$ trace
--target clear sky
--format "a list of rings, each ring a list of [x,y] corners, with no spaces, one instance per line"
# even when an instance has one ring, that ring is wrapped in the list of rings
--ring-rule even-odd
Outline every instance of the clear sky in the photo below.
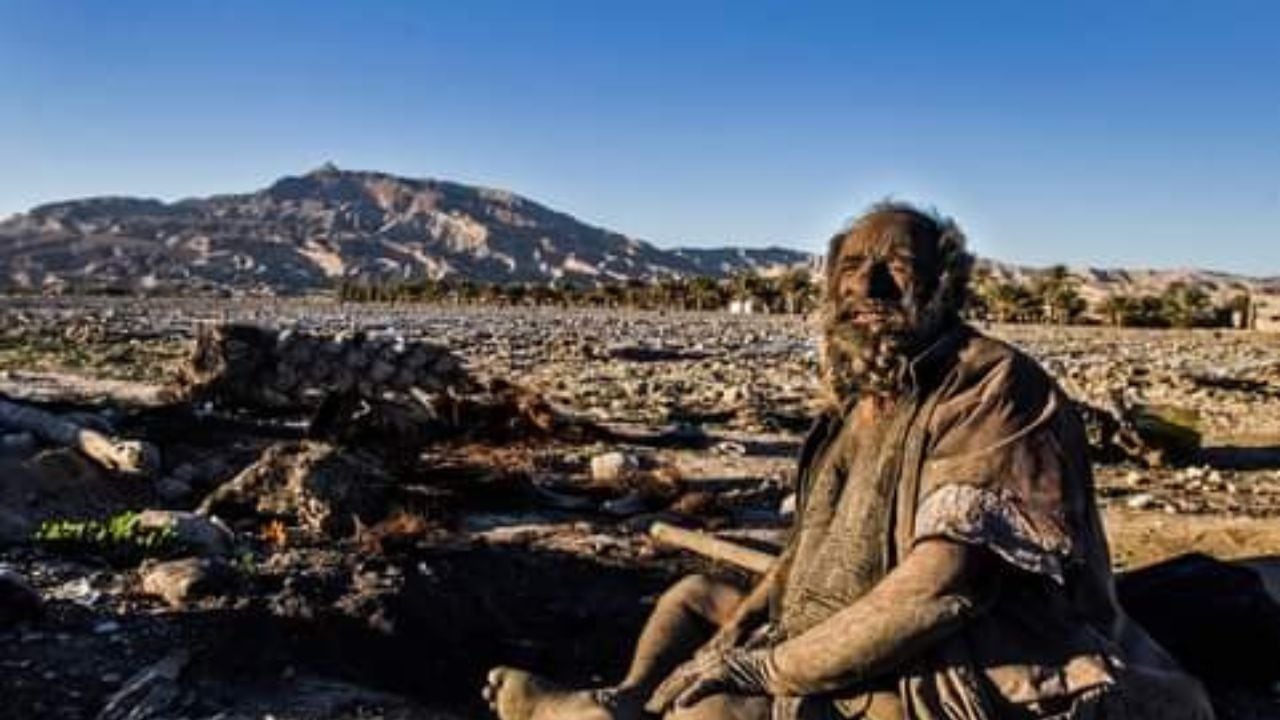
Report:
[[[930,204],[960,220],[979,253],[1012,262],[1171,267],[1196,266],[1280,276],[1280,1],[1224,1],[757,3],[744,0],[352,2],[237,0],[102,1],[0,0],[0,216],[55,200],[103,193],[175,198],[252,190],[323,163],[503,187],[604,226],[663,245],[778,244],[816,250],[835,228],[869,202],[889,195]]]

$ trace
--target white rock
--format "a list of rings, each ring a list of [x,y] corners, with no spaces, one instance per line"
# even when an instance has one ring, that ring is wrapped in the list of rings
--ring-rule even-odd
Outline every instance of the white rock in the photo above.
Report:
[[[793,492],[784,497],[779,506],[779,516],[783,519],[789,519],[794,517],[796,512],[797,494]]]
[[[1126,501],[1126,506],[1131,509],[1139,510],[1143,509],[1147,509],[1153,506],[1156,502],[1155,496],[1150,493],[1139,493],[1129,497]]]
[[[638,470],[640,466],[638,459],[633,455],[615,451],[595,456],[591,460],[590,467],[592,479],[597,482],[615,482],[624,478]]]

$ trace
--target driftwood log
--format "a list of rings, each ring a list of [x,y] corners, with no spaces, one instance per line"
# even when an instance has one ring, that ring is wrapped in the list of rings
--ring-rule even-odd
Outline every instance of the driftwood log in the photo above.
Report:
[[[659,521],[650,526],[650,535],[658,542],[691,551],[713,560],[729,564],[757,574],[765,574],[776,558],[772,554],[760,551],[698,531],[689,530]]]
[[[75,449],[82,453],[108,470],[119,474],[144,476],[153,474],[160,469],[160,452],[155,446],[144,441],[117,439],[86,427],[50,412],[0,398],[0,425],[19,431],[29,432],[46,442]]]

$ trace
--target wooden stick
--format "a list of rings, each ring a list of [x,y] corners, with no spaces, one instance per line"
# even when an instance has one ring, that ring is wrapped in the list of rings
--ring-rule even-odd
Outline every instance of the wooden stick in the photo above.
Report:
[[[763,574],[769,570],[776,558],[771,554],[746,547],[702,532],[689,530],[659,521],[651,526],[649,533],[654,539],[662,543],[688,550],[714,560],[728,563],[758,574]]]

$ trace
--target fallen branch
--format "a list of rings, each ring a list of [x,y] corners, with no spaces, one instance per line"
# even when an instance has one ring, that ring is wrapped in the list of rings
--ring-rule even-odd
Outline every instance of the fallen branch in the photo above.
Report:
[[[0,398],[0,425],[31,433],[46,442],[75,449],[110,471],[127,475],[151,475],[160,469],[160,451],[148,442],[116,439],[46,411]]]

